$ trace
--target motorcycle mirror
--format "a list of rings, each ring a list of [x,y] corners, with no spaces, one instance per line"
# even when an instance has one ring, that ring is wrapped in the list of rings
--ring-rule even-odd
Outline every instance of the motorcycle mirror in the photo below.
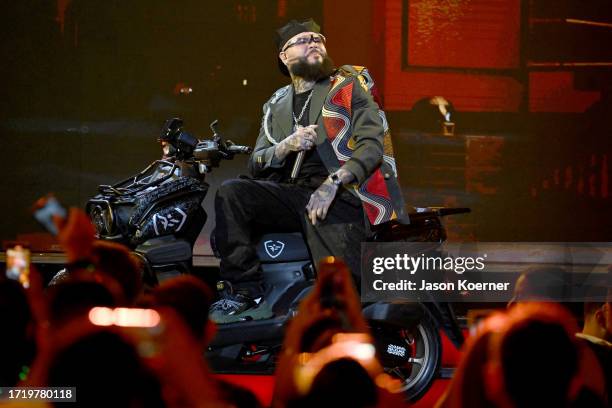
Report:
[[[213,133],[213,139],[214,141],[218,141],[219,138],[220,140],[220,137],[217,131],[218,120],[216,119],[210,124],[210,128]]]
[[[217,128],[218,124],[218,120],[216,118],[210,125],[210,129],[212,130],[213,134],[213,141],[217,142],[219,146],[219,151],[225,154],[226,155],[228,154],[227,147],[225,143],[222,139],[222,137],[218,132]]]

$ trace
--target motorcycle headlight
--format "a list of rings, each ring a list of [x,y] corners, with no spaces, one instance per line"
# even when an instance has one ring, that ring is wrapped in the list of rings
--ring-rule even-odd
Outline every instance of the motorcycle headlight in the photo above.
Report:
[[[95,205],[90,212],[90,216],[95,227],[97,231],[100,236],[109,235],[111,234],[113,224],[112,215],[110,210],[107,206],[99,205]]]

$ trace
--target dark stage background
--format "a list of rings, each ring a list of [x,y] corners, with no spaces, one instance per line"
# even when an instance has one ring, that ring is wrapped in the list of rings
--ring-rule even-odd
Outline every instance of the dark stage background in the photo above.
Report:
[[[165,119],[177,115],[185,119],[188,130],[202,139],[209,135],[208,123],[219,118],[224,135],[238,143],[254,145],[261,118],[261,105],[286,79],[277,71],[273,31],[289,19],[311,16],[321,23],[328,38],[328,51],[337,64],[368,65],[379,85],[394,138],[401,182],[406,200],[415,205],[469,206],[474,212],[450,222],[451,239],[499,241],[611,241],[612,227],[610,184],[611,127],[612,15],[608,1],[415,0],[313,1],[281,0],[168,1],[18,0],[3,3],[2,48],[0,115],[3,161],[0,239],[13,240],[21,233],[40,231],[27,210],[36,198],[52,190],[68,205],[83,206],[99,185],[116,182],[139,170],[161,154],[156,139]],[[427,123],[427,114],[415,109],[420,99],[442,95],[454,105],[455,137],[443,136]],[[220,181],[245,171],[245,160],[237,160],[214,172],[209,180],[213,191]],[[195,252],[207,255],[212,214]],[[209,211],[212,193],[204,203]]]

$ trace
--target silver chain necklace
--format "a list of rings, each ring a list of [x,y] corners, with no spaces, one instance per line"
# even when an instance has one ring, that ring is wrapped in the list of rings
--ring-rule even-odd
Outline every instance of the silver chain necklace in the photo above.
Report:
[[[306,109],[308,106],[310,101],[313,94],[313,90],[311,90],[309,95],[298,117],[296,117],[294,112],[292,112],[294,123],[294,129],[295,129],[299,126],[299,122],[300,122],[304,114]]]

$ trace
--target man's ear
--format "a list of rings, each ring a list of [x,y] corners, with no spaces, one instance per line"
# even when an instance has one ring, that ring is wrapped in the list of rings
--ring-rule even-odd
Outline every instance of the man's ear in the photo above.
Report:
[[[280,60],[286,65],[287,63],[287,59],[288,59],[285,52],[284,51],[280,51],[278,55]]]

